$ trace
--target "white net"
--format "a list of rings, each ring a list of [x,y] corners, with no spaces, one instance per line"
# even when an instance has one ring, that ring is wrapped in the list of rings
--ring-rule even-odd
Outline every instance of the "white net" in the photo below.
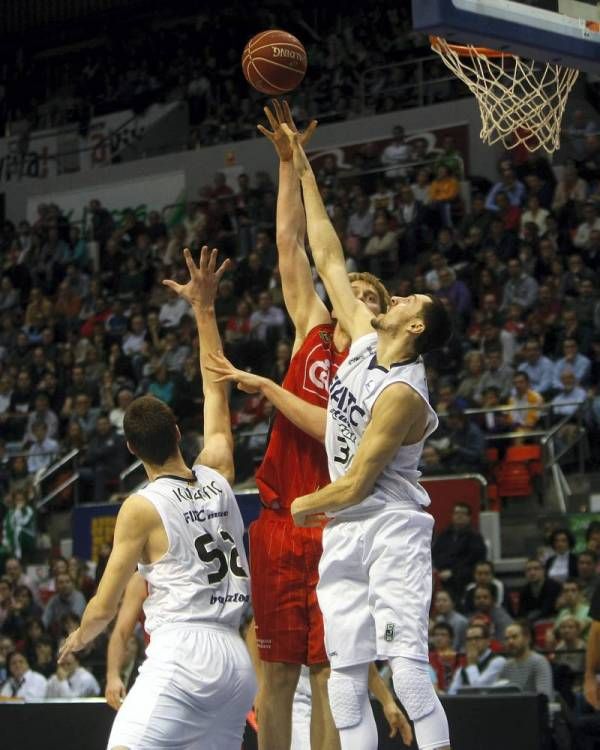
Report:
[[[464,46],[454,45],[439,37],[431,37],[432,50],[438,53],[448,68],[467,85],[478,101],[482,122],[481,139],[490,145],[501,141],[508,150],[522,145],[532,152],[542,148],[551,154],[560,147],[560,128],[568,96],[580,71],[555,64],[523,59],[515,55],[498,53],[468,45]]]

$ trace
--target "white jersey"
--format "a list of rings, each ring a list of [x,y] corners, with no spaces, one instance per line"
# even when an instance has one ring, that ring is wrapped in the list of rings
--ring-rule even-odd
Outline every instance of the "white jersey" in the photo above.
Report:
[[[364,516],[391,501],[409,499],[424,506],[430,503],[429,496],[418,482],[421,473],[417,469],[426,438],[438,427],[437,415],[430,405],[424,365],[420,357],[410,363],[393,365],[387,370],[376,362],[377,333],[372,333],[359,338],[352,344],[347,358],[339,368],[330,385],[325,442],[330,476],[333,482],[348,471],[364,432],[370,421],[375,402],[384,389],[395,383],[406,383],[421,396],[427,408],[427,425],[422,439],[417,443],[401,446],[377,479],[372,493],[359,504],[333,514],[337,518],[347,518]]]
[[[219,473],[205,466],[197,465],[192,470],[196,478],[195,482],[172,476],[162,476],[136,492],[151,502],[161,517],[169,542],[168,553],[151,565],[138,564],[138,570],[148,585],[149,594],[144,604],[145,628],[149,634],[165,624],[214,622],[237,629],[250,599],[248,568],[243,542],[243,522],[233,490]]]

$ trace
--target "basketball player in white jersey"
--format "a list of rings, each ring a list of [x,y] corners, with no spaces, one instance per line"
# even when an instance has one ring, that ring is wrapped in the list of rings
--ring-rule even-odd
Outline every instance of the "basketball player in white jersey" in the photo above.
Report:
[[[113,549],[97,592],[85,609],[80,628],[69,636],[60,651],[59,662],[70,652],[81,650],[98,635],[115,616],[124,589],[136,566],[148,585],[148,597],[144,604],[145,628],[152,638],[137,680],[116,717],[107,750],[239,750],[246,716],[257,689],[251,660],[239,632],[241,614],[249,600],[248,568],[243,545],[243,522],[230,483],[233,478],[233,447],[226,390],[204,369],[209,354],[221,348],[213,307],[218,282],[227,264],[215,270],[217,251],[204,248],[197,268],[188,249],[184,252],[191,279],[184,287],[172,281],[163,282],[191,303],[198,325],[204,396],[204,447],[191,471],[185,464],[178,447],[180,436],[172,411],[158,399],[144,396],[135,400],[125,413],[124,428],[129,450],[143,461],[150,484],[125,500],[117,518]]]
[[[449,749],[448,722],[430,681],[428,663],[428,616],[431,594],[431,540],[433,517],[424,510],[431,500],[418,481],[417,467],[425,440],[439,423],[429,401],[422,354],[444,345],[451,332],[449,317],[441,301],[424,294],[392,298],[388,312],[374,317],[354,296],[347,277],[342,247],[323,205],[314,175],[296,135],[284,125],[294,151],[294,166],[301,180],[307,220],[308,238],[318,272],[325,285],[340,324],[351,335],[352,348],[330,385],[325,441],[332,484],[293,502],[291,511],[298,526],[322,523],[326,514],[329,520],[325,527],[317,593],[324,617],[326,645],[332,671],[328,686],[331,707],[343,750],[376,750],[378,734],[367,695],[368,663],[377,658],[389,659],[395,690],[413,722],[419,750]]]

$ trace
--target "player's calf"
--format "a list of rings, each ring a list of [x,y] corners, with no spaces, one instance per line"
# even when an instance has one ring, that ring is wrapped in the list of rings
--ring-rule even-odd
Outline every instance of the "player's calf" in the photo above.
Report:
[[[332,670],[328,685],[329,700],[334,721],[340,733],[340,741],[342,750],[355,750],[359,748],[363,750],[376,750],[378,746],[378,734],[368,695],[368,663],[354,666]]]
[[[393,673],[393,683],[395,692],[413,723],[417,743],[420,750],[450,750],[449,729],[445,713],[431,682],[427,663],[400,656],[390,658],[390,663]]]

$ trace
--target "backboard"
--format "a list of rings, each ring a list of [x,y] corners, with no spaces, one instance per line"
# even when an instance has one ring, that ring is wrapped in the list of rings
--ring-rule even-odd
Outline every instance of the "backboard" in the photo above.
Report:
[[[417,31],[442,37],[455,44],[466,43],[512,53],[522,57],[551,62],[589,72],[600,73],[600,0],[412,0],[413,26]]]

